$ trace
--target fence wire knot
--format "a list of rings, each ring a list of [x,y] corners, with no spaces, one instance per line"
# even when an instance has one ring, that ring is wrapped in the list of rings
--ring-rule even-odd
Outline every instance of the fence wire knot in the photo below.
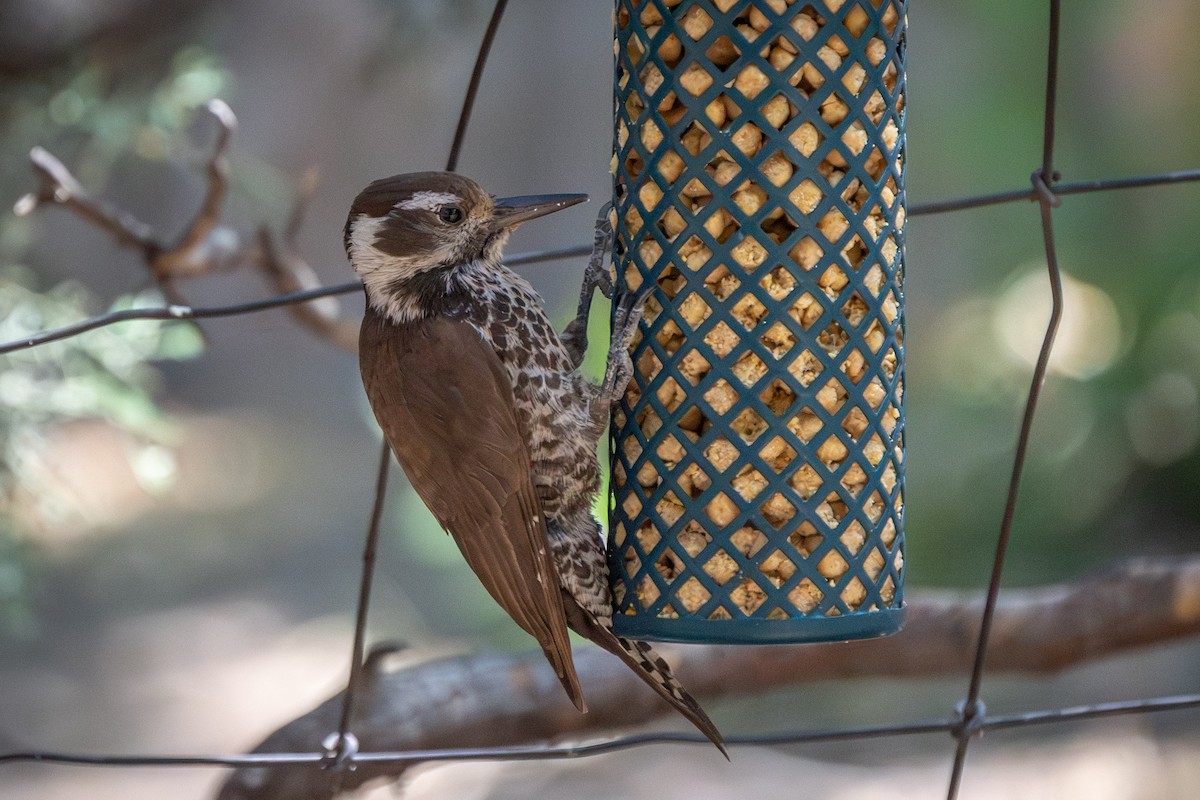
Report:
[[[951,734],[957,739],[964,740],[982,734],[987,717],[986,705],[979,698],[970,703],[965,699],[959,701],[955,707],[955,720],[950,730]]]
[[[359,742],[356,736],[351,732],[341,733],[335,731],[326,736],[322,741],[323,759],[322,768],[337,773],[347,770],[353,771],[357,767],[353,759],[357,756],[360,750]]]
[[[1061,198],[1051,189],[1051,184],[1060,180],[1061,176],[1057,171],[1051,173],[1048,182],[1041,168],[1032,171],[1031,180],[1035,193],[1040,200],[1046,203],[1053,208],[1057,208],[1061,206]]]

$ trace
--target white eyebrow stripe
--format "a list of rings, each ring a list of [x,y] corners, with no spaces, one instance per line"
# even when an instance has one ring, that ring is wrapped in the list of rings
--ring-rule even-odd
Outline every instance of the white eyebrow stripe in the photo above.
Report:
[[[409,198],[395,204],[394,208],[398,210],[417,210],[434,211],[443,205],[459,202],[459,198],[456,194],[430,191],[420,191],[415,193]]]

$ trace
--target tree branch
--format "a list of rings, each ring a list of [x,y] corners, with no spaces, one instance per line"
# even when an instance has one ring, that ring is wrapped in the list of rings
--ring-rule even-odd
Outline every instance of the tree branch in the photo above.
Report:
[[[235,230],[219,223],[225,195],[228,166],[226,151],[237,119],[225,101],[214,99],[205,106],[218,122],[218,134],[213,154],[208,163],[208,185],[205,197],[191,223],[174,243],[167,243],[156,235],[151,227],[129,213],[90,196],[63,163],[43,147],[34,147],[30,154],[30,161],[39,180],[39,190],[21,197],[14,206],[14,213],[24,217],[46,204],[57,204],[111,234],[118,245],[138,250],[157,286],[171,305],[185,305],[186,301],[175,288],[175,279],[203,275],[238,264],[247,256],[243,237]]]
[[[485,652],[385,670],[383,651],[370,657],[352,728],[364,752],[500,746],[600,734],[645,722],[670,710],[656,702],[627,668],[596,648],[578,648],[574,655],[591,711],[583,716],[572,708],[540,652],[511,655]],[[1111,654],[1200,634],[1200,554],[1179,559],[1136,561],[1074,583],[1005,592],[996,610],[987,673],[1052,673]],[[902,633],[886,639],[813,645],[705,646],[656,645],[657,649],[676,666],[682,681],[699,697],[710,699],[811,681],[858,677],[918,678],[965,673],[970,667],[983,597],[940,592],[915,599],[909,604],[907,625]],[[310,767],[239,768],[218,794],[222,800],[312,799],[329,797],[329,773]],[[253,752],[319,752],[321,740],[336,728],[340,694],[268,736]],[[348,790],[376,778],[401,776],[410,764],[361,764],[341,778]]]
[[[286,294],[319,287],[320,281],[315,271],[299,253],[297,239],[309,203],[316,190],[317,174],[316,169],[310,169],[303,178],[281,239],[278,245],[268,226],[261,226],[258,233],[258,250],[254,259],[277,293]],[[356,354],[359,331],[358,321],[341,319],[338,301],[331,296],[289,306],[290,312],[299,323],[318,336],[345,350]]]
[[[165,248],[154,236],[150,226],[125,212],[89,196],[75,177],[58,158],[40,146],[34,146],[29,156],[32,167],[39,180],[39,190],[23,195],[14,206],[16,216],[26,216],[45,204],[58,204],[111,234],[120,246],[137,249],[149,263]]]
[[[223,100],[213,99],[205,106],[219,124],[213,152],[207,166],[207,187],[205,196],[191,223],[175,244],[150,262],[152,274],[161,282],[178,278],[204,275],[239,263],[246,255],[243,239],[236,231],[219,224],[226,192],[229,167],[226,152],[237,123],[236,115]]]
[[[13,207],[18,217],[30,214],[44,205],[59,205],[111,235],[118,245],[138,251],[168,304],[169,308],[115,312],[57,330],[43,331],[16,341],[0,344],[0,353],[31,347],[125,319],[196,319],[258,310],[277,305],[269,300],[220,308],[192,309],[175,288],[175,279],[198,277],[246,263],[255,265],[280,296],[278,305],[288,304],[295,319],[314,334],[351,353],[357,353],[358,321],[341,318],[338,301],[328,296],[298,299],[296,293],[321,290],[317,273],[299,253],[297,239],[307,207],[316,189],[316,170],[309,170],[302,180],[281,237],[277,238],[265,224],[252,238],[220,222],[229,171],[227,150],[238,120],[225,102],[216,98],[205,106],[218,122],[217,138],[207,166],[207,191],[189,226],[172,245],[158,236],[151,226],[125,211],[89,195],[68,168],[49,151],[36,146],[29,155],[39,188],[21,197]],[[514,255],[506,261],[510,266],[588,254],[589,247],[573,247]],[[343,284],[320,293],[324,295],[353,290],[353,285]]]
[[[24,216],[47,204],[59,205],[113,236],[118,245],[139,251],[148,271],[169,304],[182,307],[188,304],[175,288],[176,279],[202,276],[245,263],[254,263],[281,295],[320,287],[316,273],[298,253],[296,241],[306,209],[316,189],[316,170],[310,170],[303,179],[284,230],[281,243],[277,243],[267,226],[259,227],[256,242],[220,222],[230,169],[226,152],[238,120],[224,100],[214,99],[205,106],[218,123],[217,137],[207,167],[207,186],[204,198],[188,227],[172,245],[157,236],[150,225],[127,213],[87,194],[76,177],[51,152],[35,146],[29,156],[40,185],[37,190],[20,197],[13,209],[18,216]],[[319,298],[292,307],[293,316],[305,327],[343,349],[357,352],[357,325],[339,318],[339,306],[333,298]]]

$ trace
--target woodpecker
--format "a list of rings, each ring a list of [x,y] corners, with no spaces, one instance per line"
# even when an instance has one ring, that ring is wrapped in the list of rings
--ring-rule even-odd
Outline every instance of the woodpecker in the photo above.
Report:
[[[364,386],[380,428],[415,490],[456,544],[489,593],[520,627],[536,638],[572,702],[581,712],[587,709],[571,655],[568,627],[617,656],[725,753],[722,737],[707,715],[648,644],[617,637],[612,631],[610,586],[601,528],[591,509],[601,484],[596,446],[605,429],[611,405],[623,392],[633,372],[628,348],[641,316],[641,296],[627,292],[615,298],[615,322],[604,378],[598,385],[581,374],[592,290],[607,283],[595,256],[585,275],[579,315],[560,338],[551,324],[533,287],[502,263],[503,246],[519,224],[587,200],[578,194],[493,198],[467,177],[445,171],[396,175],[373,182],[354,199],[343,234],[350,263],[365,285],[366,307],[360,335],[360,368]]]

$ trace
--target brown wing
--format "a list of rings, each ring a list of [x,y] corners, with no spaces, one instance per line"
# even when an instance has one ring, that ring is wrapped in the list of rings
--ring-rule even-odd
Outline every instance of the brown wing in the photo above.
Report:
[[[538,640],[572,701],[581,711],[586,709],[572,660],[558,578],[548,546],[544,519],[532,480],[532,469],[524,432],[515,411],[510,381],[497,355],[468,324],[442,318],[401,325],[392,324],[368,305],[360,338],[360,365],[365,389],[381,428],[416,492],[457,543],[466,560],[491,595],[520,626]]]

